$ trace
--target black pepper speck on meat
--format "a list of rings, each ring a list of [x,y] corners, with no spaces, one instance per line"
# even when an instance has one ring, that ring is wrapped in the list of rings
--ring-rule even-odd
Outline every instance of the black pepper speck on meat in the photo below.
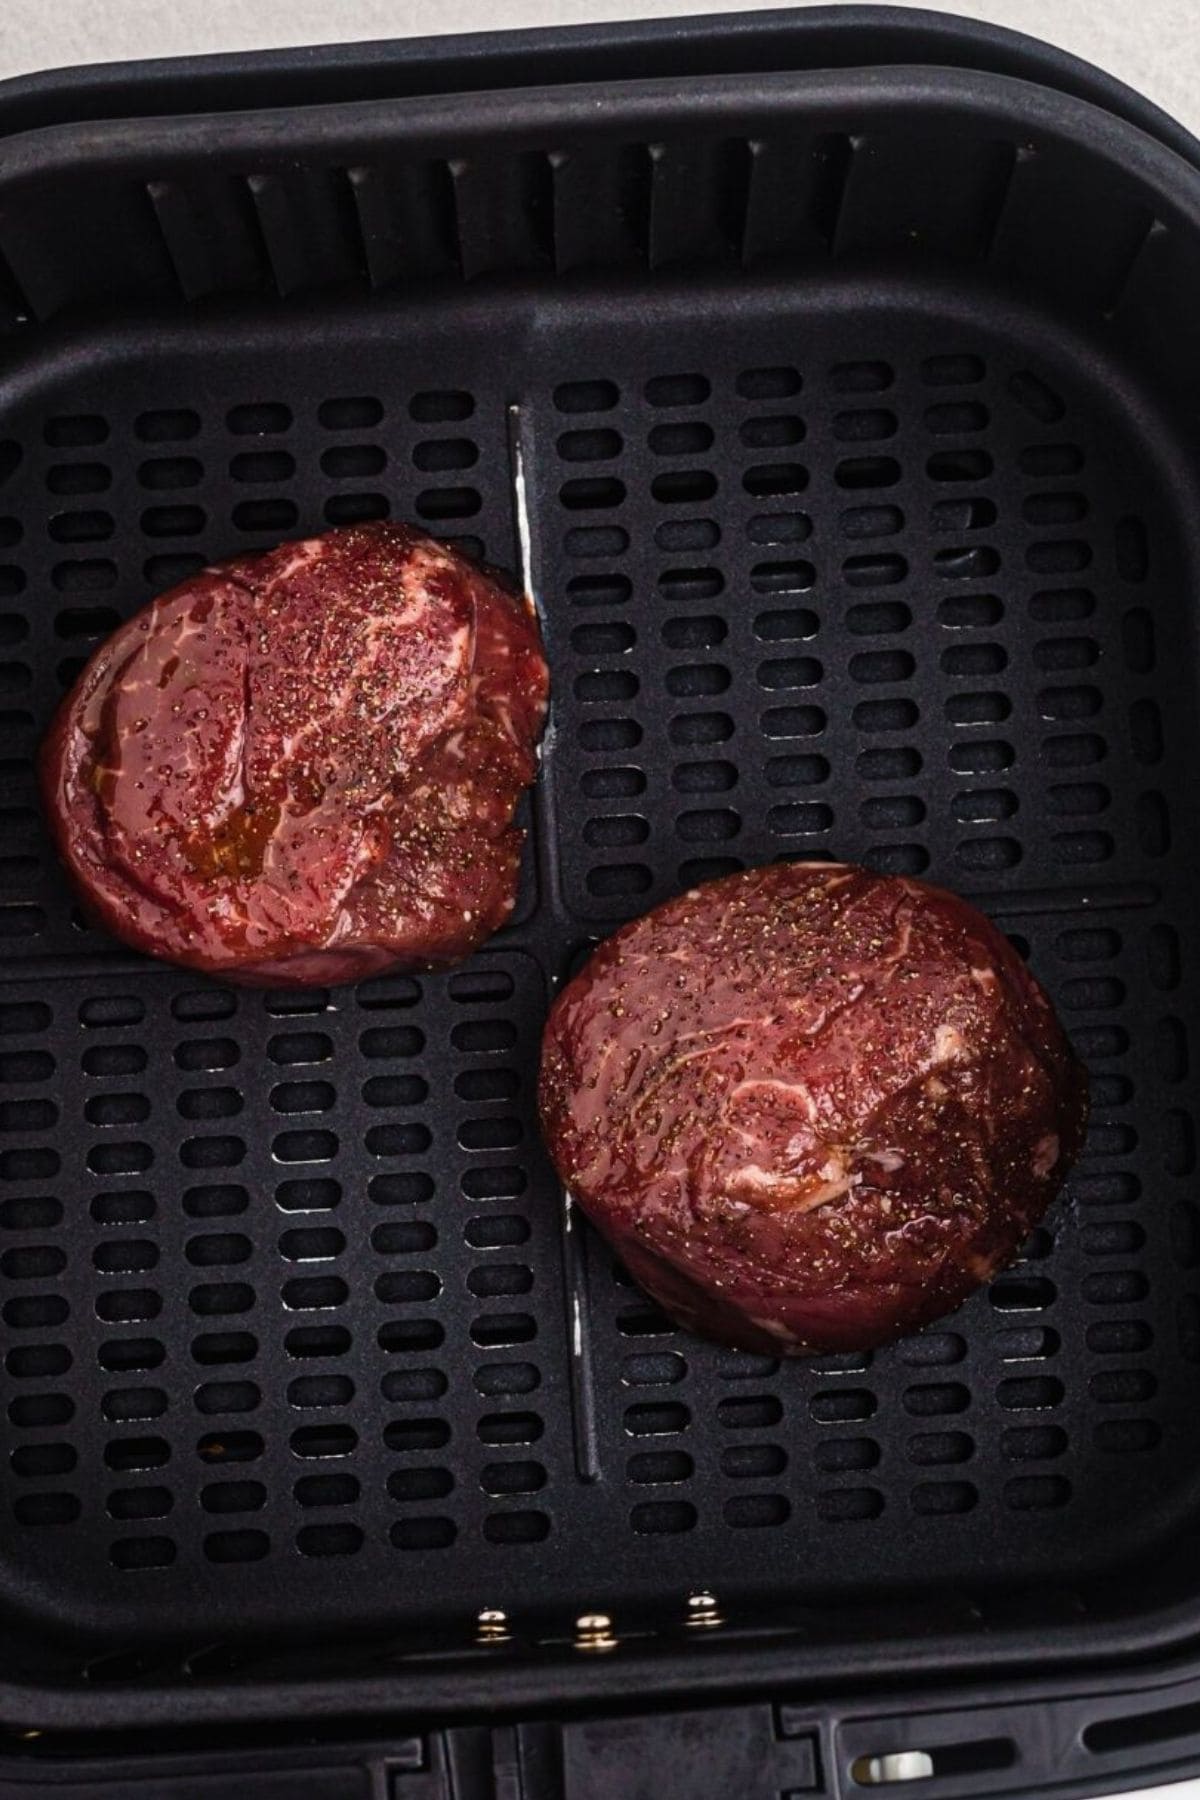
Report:
[[[1086,1079],[1041,988],[1003,935],[975,909],[946,891],[845,864],[782,864],[713,881],[657,908],[609,938],[556,1000],[545,1029],[540,1095],[543,1130],[561,1179],[650,1294],[683,1326],[737,1347],[793,1355],[874,1347],[945,1314],[1008,1262],[1052,1200],[1081,1144],[1087,1114]]]

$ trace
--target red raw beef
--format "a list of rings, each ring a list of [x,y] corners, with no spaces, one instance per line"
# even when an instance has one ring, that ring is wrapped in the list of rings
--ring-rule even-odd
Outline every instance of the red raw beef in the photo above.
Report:
[[[57,715],[40,757],[43,794],[58,846],[89,911],[116,936],[155,955],[240,982],[281,986],[346,982],[384,970],[434,968],[463,958],[506,921],[514,906],[523,833],[511,823],[521,792],[534,779],[548,676],[537,628],[527,608],[496,580],[453,550],[406,526],[372,522],[208,568],[156,600],[124,625],[95,653]]]
[[[770,866],[695,888],[615,932],[557,998],[545,1030],[540,1097],[544,1133],[561,1179],[642,1285],[683,1326],[737,1347],[790,1355],[874,1347],[950,1311],[1008,1261],[1049,1205],[1081,1145],[1087,1110],[1085,1077],[1043,992],[1002,933],[960,898],[922,883],[825,863]]]

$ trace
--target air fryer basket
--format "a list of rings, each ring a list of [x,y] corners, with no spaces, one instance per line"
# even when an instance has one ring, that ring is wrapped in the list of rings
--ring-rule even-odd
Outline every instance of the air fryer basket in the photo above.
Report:
[[[0,296],[12,326],[0,389],[0,571],[5,799],[0,997],[0,1245],[5,1353],[0,1711],[60,1726],[120,1721],[266,1716],[597,1693],[614,1679],[663,1693],[787,1671],[808,1681],[1117,1655],[1186,1642],[1198,1625],[1200,1221],[1194,1202],[1195,583],[1200,177],[1174,154],[1096,107],[1007,78],[908,68],[530,91],[36,130],[7,141],[0,170]],[[979,900],[1032,959],[1093,1073],[1094,1125],[1068,1195],[1012,1271],[943,1325],[882,1353],[786,1364],[719,1351],[669,1328],[588,1234],[567,1238],[532,1110],[538,1039],[549,992],[591,940],[683,884],[775,856],[833,854],[941,880]],[[35,806],[30,757],[63,685],[115,620],[207,559],[387,511],[518,567],[513,471],[520,460],[555,694],[517,922],[460,972],[305,995],[237,993],[125,954],[75,915]],[[603,1609],[626,1640],[613,1661],[580,1654],[573,1621]],[[683,1627],[692,1591],[713,1592],[723,1630]],[[503,1611],[506,1641],[475,1644],[480,1609]]]

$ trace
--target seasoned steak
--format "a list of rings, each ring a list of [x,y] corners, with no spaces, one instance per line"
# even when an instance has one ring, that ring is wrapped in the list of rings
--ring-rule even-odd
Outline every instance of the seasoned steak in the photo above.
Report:
[[[838,864],[790,864],[731,876],[683,894],[614,933],[556,999],[545,1030],[540,1099],[545,1136],[561,1179],[648,1292],[682,1325],[734,1346],[783,1355],[859,1349],[880,1344],[946,1313],[1005,1264],[1050,1203],[1083,1140],[1087,1081],[1042,990],[1003,935],[970,905],[938,888]]]
[[[425,969],[457,961],[503,924],[515,905],[522,834],[511,822],[522,791],[533,779],[548,687],[538,630],[526,606],[492,577],[446,546],[406,526],[372,522],[206,569],[156,600],[119,629],[94,655],[56,716],[40,758],[43,794],[58,846],[90,912],[115,935],[141,950],[242,983],[280,985],[345,982],[390,968]]]

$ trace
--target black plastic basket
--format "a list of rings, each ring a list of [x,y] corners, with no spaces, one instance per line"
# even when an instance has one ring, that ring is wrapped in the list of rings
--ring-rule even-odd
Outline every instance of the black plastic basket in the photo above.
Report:
[[[0,916],[0,1270],[5,1350],[0,1719],[32,1731],[21,1780],[50,1780],[62,1733],[401,1715],[414,1719],[804,1692],[806,1701],[519,1730],[512,1792],[591,1794],[624,1766],[707,1793],[855,1791],[880,1755],[919,1750],[927,1795],[1084,1790],[1194,1755],[1200,1720],[1190,1688],[1134,1730],[1141,1684],[1186,1681],[1199,1623],[1200,1218],[1194,1196],[1196,643],[1200,178],[1187,135],[1106,79],[1006,35],[860,10],[581,38],[274,59],[12,84],[0,147],[0,749],[5,777]],[[1067,1197],[1012,1271],[941,1327],[880,1353],[787,1364],[717,1350],[670,1329],[590,1236],[568,1237],[532,1111],[538,1037],[550,990],[589,941],[687,882],[778,856],[827,852],[945,881],[993,913],[1049,986],[1093,1075],[1094,1127]],[[459,973],[307,995],[235,993],[125,954],[75,915],[34,804],[30,757],[64,683],[118,618],[208,559],[388,511],[516,568],[518,459],[555,691],[517,922]],[[461,1728],[371,1752],[402,1794],[498,1791],[509,1737]],[[289,1774],[288,1795],[368,1791],[306,1766]],[[887,1701],[916,1676],[976,1686]]]

